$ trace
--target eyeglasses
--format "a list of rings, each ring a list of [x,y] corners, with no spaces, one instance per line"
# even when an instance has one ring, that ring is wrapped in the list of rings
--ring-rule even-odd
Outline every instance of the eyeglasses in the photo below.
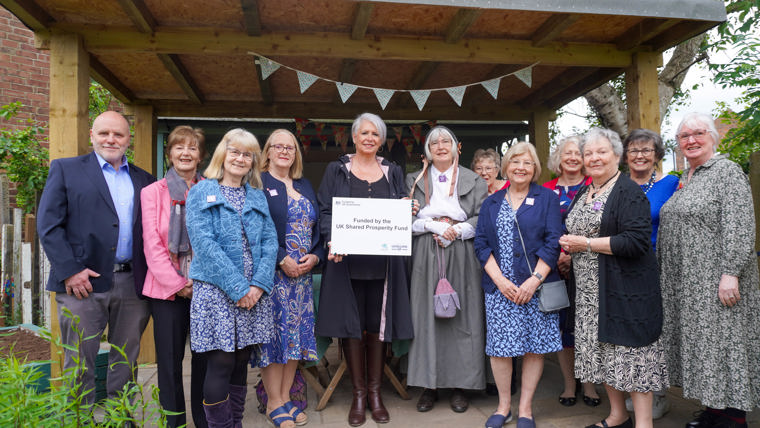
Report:
[[[709,133],[705,130],[697,130],[692,133],[687,133],[685,132],[677,135],[678,140],[681,141],[688,141],[693,136],[695,140],[700,141],[704,139],[704,137]]]
[[[495,167],[477,167],[473,170],[477,173],[485,172],[486,173],[490,173],[495,171],[498,169]]]
[[[448,139],[438,139],[440,140],[435,140],[430,142],[429,144],[431,147],[436,146],[451,146],[452,144],[452,140]]]
[[[254,156],[254,154],[250,152],[242,152],[239,150],[235,148],[227,148],[227,151],[229,155],[233,158],[237,158],[241,156],[242,154],[243,159],[246,161],[252,161]]]
[[[295,152],[297,147],[293,146],[289,146],[277,144],[272,146],[271,147],[277,152],[285,152],[289,154],[291,154]]]
[[[511,160],[509,161],[510,165],[517,167],[533,167],[535,164],[535,162],[531,161]]]
[[[639,156],[637,155],[641,154],[644,156],[648,156],[654,152],[655,152],[655,149],[651,148],[644,148],[642,149],[628,149],[627,152],[630,155],[634,157]]]

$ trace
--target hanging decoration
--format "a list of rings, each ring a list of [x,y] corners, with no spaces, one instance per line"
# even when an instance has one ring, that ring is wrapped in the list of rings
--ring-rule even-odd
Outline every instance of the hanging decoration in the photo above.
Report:
[[[296,71],[297,73],[300,89],[302,94],[318,79],[318,76],[301,71]]]
[[[496,79],[492,79],[484,82],[481,82],[481,85],[491,94],[494,99],[497,99],[498,92],[501,80],[500,78]]]
[[[304,153],[308,153],[309,151],[311,141],[311,137],[307,135],[299,135],[299,141],[301,142],[304,152]]]
[[[414,145],[415,140],[412,138],[403,138],[402,142],[406,149],[408,154],[412,153]]]
[[[348,139],[347,128],[346,126],[334,126],[333,124],[332,128],[335,140],[336,143],[340,146],[344,153],[347,151],[347,143]]]
[[[326,124],[321,122],[315,122],[315,127],[317,136],[320,141],[321,147],[325,150],[326,150],[328,139],[328,135],[323,135],[323,131],[325,127]]]
[[[519,70],[514,73],[514,75],[526,85],[529,87],[533,86],[532,85],[532,69],[534,65],[532,65],[527,68]]]
[[[277,63],[267,58],[261,56],[257,56],[261,70],[262,76],[262,80],[266,80],[273,72],[280,68],[280,64]]]
[[[431,92],[436,91],[446,91],[461,108],[464,94],[467,88],[472,86],[481,85],[490,93],[493,98],[497,99],[499,86],[502,79],[512,74],[529,87],[532,85],[532,70],[538,63],[531,64],[527,67],[517,71],[484,81],[476,82],[450,87],[417,90],[378,88],[347,83],[321,77],[281,64],[253,52],[248,52],[257,58],[262,71],[262,79],[269,77],[272,73],[280,68],[285,68],[296,72],[302,94],[316,81],[323,80],[335,84],[343,104],[347,101],[358,88],[372,90],[384,111],[389,101],[395,92],[408,92],[421,112]]]
[[[296,137],[300,137],[302,133],[304,128],[308,125],[309,121],[308,119],[300,118],[294,118],[296,127]]]
[[[422,130],[422,125],[420,124],[410,125],[409,127],[412,132],[413,137],[417,144],[420,144],[421,140]]]

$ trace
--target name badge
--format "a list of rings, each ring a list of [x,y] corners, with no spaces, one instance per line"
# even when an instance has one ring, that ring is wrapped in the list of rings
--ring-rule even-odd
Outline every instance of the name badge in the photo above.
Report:
[[[447,181],[447,177],[444,175],[440,175],[438,178],[439,182],[445,182]]]
[[[534,205],[534,198],[526,198],[525,203],[528,205],[532,205],[530,206]]]
[[[278,195],[278,193],[276,189],[268,189],[269,193],[271,197],[274,197]]]
[[[216,202],[216,196],[214,195],[207,195],[206,201],[209,203],[214,202]]]
[[[602,202],[598,201],[595,201],[593,204],[592,209],[596,211],[597,211],[601,210],[603,206]]]

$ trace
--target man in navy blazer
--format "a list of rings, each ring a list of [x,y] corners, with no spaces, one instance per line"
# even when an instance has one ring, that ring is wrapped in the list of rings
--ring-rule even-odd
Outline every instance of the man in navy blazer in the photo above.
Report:
[[[108,342],[125,348],[129,366],[125,365],[119,353],[111,349],[106,388],[109,397],[114,397],[132,377],[139,350],[140,339],[149,318],[148,304],[140,297],[147,268],[143,251],[140,200],[140,190],[156,180],[149,173],[127,162],[125,153],[130,143],[129,123],[120,113],[109,111],[100,115],[94,120],[90,135],[94,151],[83,156],[53,160],[39,206],[37,226],[42,245],[51,264],[47,290],[55,292],[62,340],[67,345],[78,345],[85,359],[86,370],[81,376],[83,388],[91,390],[86,397],[87,404],[95,403],[94,365],[103,331],[108,325]],[[67,308],[81,319],[78,326],[84,337],[96,336],[79,344],[79,337],[73,330],[73,319],[63,315],[63,308]],[[64,369],[75,367],[72,352],[65,351]],[[119,360],[123,363],[110,366]]]

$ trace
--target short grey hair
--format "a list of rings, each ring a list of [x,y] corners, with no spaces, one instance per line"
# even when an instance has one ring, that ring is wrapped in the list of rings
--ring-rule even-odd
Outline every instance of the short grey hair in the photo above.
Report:
[[[582,155],[586,144],[603,138],[607,140],[610,144],[614,154],[622,160],[623,148],[622,142],[618,133],[612,130],[604,128],[593,127],[584,135],[579,148]]]
[[[582,136],[578,135],[571,135],[561,139],[555,149],[551,153],[548,159],[547,164],[547,168],[553,172],[558,176],[561,176],[563,172],[561,165],[561,154],[565,147],[569,143],[574,143],[578,148],[580,152],[581,146]]]
[[[678,143],[678,135],[680,134],[683,127],[687,127],[693,129],[704,127],[713,140],[713,151],[716,151],[719,143],[721,139],[714,122],[714,120],[710,115],[698,112],[692,112],[683,117],[676,129],[676,140]]]
[[[432,128],[428,133],[425,139],[424,145],[424,149],[425,155],[428,160],[432,160],[432,153],[430,152],[429,145],[430,142],[438,139],[442,135],[448,137],[452,142],[452,151],[454,161],[458,158],[458,140],[450,129],[441,125],[439,125]]]
[[[385,124],[379,116],[368,112],[366,112],[359,115],[354,121],[352,125],[351,130],[352,140],[354,135],[358,132],[360,126],[363,121],[367,121],[373,124],[376,128],[379,134],[381,146],[386,142],[387,129]]]

